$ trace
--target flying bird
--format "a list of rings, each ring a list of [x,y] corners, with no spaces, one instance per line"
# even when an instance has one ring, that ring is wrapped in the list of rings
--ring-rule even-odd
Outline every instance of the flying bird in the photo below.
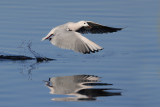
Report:
[[[42,38],[42,41],[47,39],[54,45],[64,49],[68,49],[85,54],[93,53],[98,52],[98,51],[103,49],[103,48],[92,41],[81,35],[84,34],[89,34],[87,33],[96,34],[109,33],[116,32],[122,29],[123,28],[118,28],[110,27],[95,23],[96,22],[88,21],[80,21],[75,23],[73,22],[69,22],[65,24],[61,25],[58,26],[52,29],[48,34],[48,35]]]

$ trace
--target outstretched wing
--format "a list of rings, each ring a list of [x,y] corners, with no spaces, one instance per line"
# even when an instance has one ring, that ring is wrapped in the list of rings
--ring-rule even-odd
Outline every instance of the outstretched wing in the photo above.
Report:
[[[78,32],[84,34],[89,33],[96,34],[109,33],[116,32],[122,29],[123,28],[116,28],[112,27],[104,26],[100,24],[95,23],[90,21],[87,21],[87,22],[89,26],[90,27],[82,27],[75,32]]]
[[[102,47],[91,41],[80,34],[80,33],[72,31],[60,30],[50,39],[50,41],[52,44],[61,48],[73,50],[78,52],[86,54],[87,53],[89,54],[91,52],[98,52],[98,51],[103,49]]]

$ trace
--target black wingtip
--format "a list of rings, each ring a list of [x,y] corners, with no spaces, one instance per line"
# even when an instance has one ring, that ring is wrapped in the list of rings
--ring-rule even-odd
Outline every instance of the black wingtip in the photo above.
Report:
[[[92,50],[85,52],[82,53],[84,54],[89,54],[97,52],[100,52],[98,51],[105,49],[103,48],[95,50],[92,51]]]
[[[125,29],[123,28],[118,28],[118,31]]]
[[[122,30],[124,28],[120,28],[108,27],[108,32],[113,33],[111,32],[116,32]]]
[[[125,28],[117,28],[118,31],[123,29]]]

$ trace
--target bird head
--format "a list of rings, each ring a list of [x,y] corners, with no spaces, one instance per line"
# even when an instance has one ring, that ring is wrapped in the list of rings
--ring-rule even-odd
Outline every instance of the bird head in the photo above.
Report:
[[[42,41],[45,40],[49,39],[50,41],[50,39],[54,34],[54,29],[53,29],[47,34],[48,35],[44,37],[43,36]]]
[[[78,24],[82,27],[90,27],[87,22],[88,21],[79,21]]]

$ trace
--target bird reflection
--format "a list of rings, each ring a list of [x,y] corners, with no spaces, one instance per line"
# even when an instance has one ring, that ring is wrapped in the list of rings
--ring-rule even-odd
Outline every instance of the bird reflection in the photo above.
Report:
[[[101,83],[100,83],[99,79],[101,79],[97,76],[91,75],[75,75],[71,76],[55,77],[49,78],[49,81],[45,81],[46,85],[50,90],[50,94],[65,95],[70,95],[66,97],[57,98],[53,98],[52,100],[57,101],[91,101],[96,100],[97,97],[112,96],[120,96],[121,94],[121,92],[111,92],[108,90],[118,90],[120,89],[112,88],[100,88],[100,86],[104,86],[111,85],[113,84]],[[97,87],[98,85],[99,87],[99,88]]]

